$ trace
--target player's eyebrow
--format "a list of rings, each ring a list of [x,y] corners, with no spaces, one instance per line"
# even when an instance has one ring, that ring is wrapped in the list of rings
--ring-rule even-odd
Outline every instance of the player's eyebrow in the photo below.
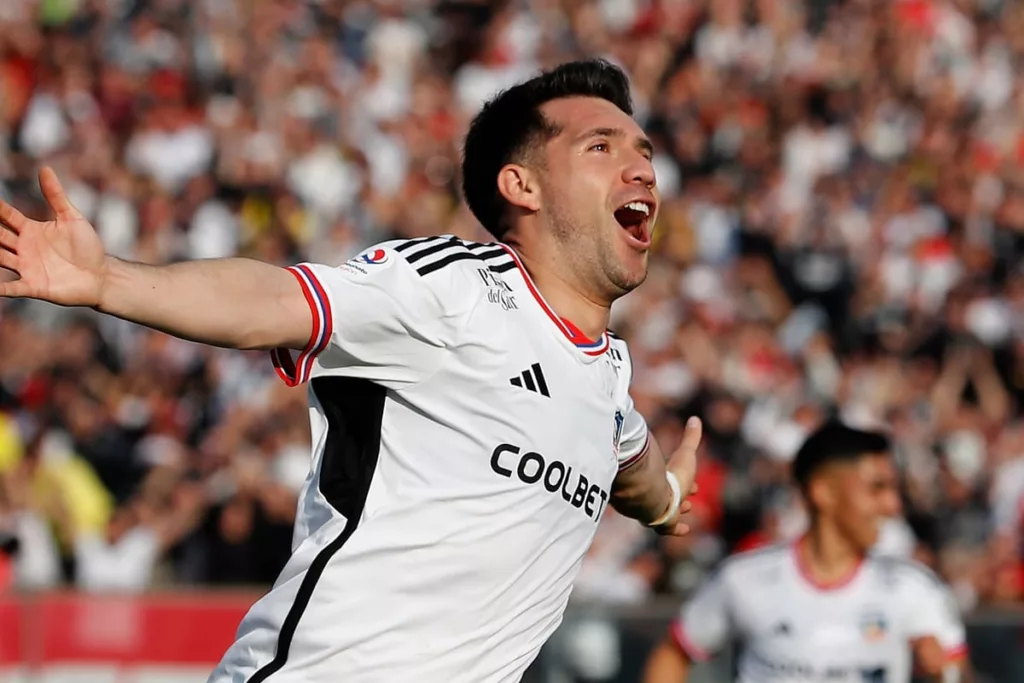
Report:
[[[598,127],[587,130],[576,138],[581,141],[597,137],[620,138],[626,137],[625,131],[620,128]],[[635,143],[635,147],[649,156],[653,156],[654,150],[654,146],[650,139],[645,136],[639,136]]]

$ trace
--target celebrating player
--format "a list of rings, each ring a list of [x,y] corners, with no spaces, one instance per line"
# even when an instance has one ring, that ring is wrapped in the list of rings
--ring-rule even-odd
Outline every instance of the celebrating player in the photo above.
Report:
[[[693,423],[668,464],[629,397],[631,366],[626,344],[606,331],[612,302],[644,282],[658,200],[649,141],[633,119],[628,82],[621,71],[602,61],[569,63],[509,90],[491,101],[473,121],[465,143],[464,188],[468,205],[498,242],[479,245],[448,236],[383,243],[338,267],[306,263],[285,269],[246,259],[223,259],[153,267],[109,258],[90,223],[69,203],[53,171],[44,168],[39,181],[56,219],[39,223],[0,203],[0,265],[21,277],[0,287],[0,294],[89,307],[190,340],[231,348],[272,350],[274,365],[289,386],[309,382],[313,466],[300,498],[291,558],[272,590],[255,604],[238,629],[237,639],[211,677],[212,683],[410,681],[483,683],[517,681],[559,623],[578,569],[607,504],[663,533],[685,534],[683,497],[692,487],[700,426]]]
[[[914,561],[872,554],[884,518],[898,507],[895,469],[890,458],[888,438],[879,433],[856,430],[835,421],[827,423],[808,438],[794,460],[794,477],[806,500],[812,518],[809,530],[797,543],[753,551],[727,559],[714,577],[699,589],[649,660],[644,683],[685,683],[691,661],[702,661],[733,640],[742,642],[738,677],[741,683],[908,683],[915,661],[920,673],[943,683],[960,680],[965,649],[964,628],[945,588],[931,572]]]

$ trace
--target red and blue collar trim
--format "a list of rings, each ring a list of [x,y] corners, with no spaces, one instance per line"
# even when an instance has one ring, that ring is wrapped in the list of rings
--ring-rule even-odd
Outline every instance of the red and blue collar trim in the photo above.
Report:
[[[592,356],[600,356],[608,350],[610,343],[607,332],[603,333],[597,341],[589,338],[571,322],[557,315],[546,302],[537,289],[531,277],[514,250],[506,245],[500,244],[513,259],[529,291],[540,307],[554,324],[558,327],[566,338],[587,355]]]

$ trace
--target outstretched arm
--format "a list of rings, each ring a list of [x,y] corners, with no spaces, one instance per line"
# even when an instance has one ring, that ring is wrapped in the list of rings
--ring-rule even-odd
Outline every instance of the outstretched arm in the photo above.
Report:
[[[296,275],[277,266],[253,260],[237,258],[187,262],[164,266],[150,266],[126,262],[105,255],[101,240],[84,216],[69,202],[53,170],[45,167],[40,174],[40,186],[55,218],[44,222],[29,219],[9,204],[0,201],[0,266],[16,273],[20,279],[0,284],[0,296],[33,298],[67,306],[85,306],[189,340],[217,346],[242,349],[303,348],[311,337],[313,322],[305,291]]]
[[[185,262],[164,266],[149,266],[108,258],[103,272],[102,285],[95,308],[99,311],[186,339],[216,346],[243,349],[303,348],[311,337],[312,317],[298,280],[288,270],[256,260],[233,258]]]

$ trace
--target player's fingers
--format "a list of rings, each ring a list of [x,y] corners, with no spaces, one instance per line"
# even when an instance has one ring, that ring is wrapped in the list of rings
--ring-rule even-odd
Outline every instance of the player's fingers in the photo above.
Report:
[[[10,204],[0,199],[0,224],[7,229],[17,234],[31,225],[32,221],[25,216]]]
[[[698,484],[695,482],[691,485],[688,496],[689,495],[694,495],[698,493],[699,492],[699,488]]]
[[[18,257],[13,253],[5,249],[0,249],[0,267],[17,273],[18,272]]]
[[[679,452],[690,453],[696,453],[700,443],[702,435],[702,424],[699,418],[693,416],[687,420],[683,437],[678,450]]]
[[[691,529],[686,523],[682,522],[677,522],[672,528],[669,534],[675,536],[683,536],[689,533]]]
[[[690,512],[693,507],[693,503],[687,500],[682,502],[679,509],[680,514],[684,514]]]
[[[18,258],[16,254],[11,251],[4,249],[0,249],[0,267],[17,272],[18,272]]]
[[[12,231],[0,225],[0,247],[14,253],[17,253],[17,249],[18,235]]]
[[[70,217],[79,215],[77,211],[68,199],[56,174],[48,165],[40,170],[39,177],[40,188],[47,202],[51,208],[58,217]]]
[[[28,297],[30,293],[28,286],[22,280],[13,280],[8,282],[4,282],[0,281],[0,298],[11,298]]]

